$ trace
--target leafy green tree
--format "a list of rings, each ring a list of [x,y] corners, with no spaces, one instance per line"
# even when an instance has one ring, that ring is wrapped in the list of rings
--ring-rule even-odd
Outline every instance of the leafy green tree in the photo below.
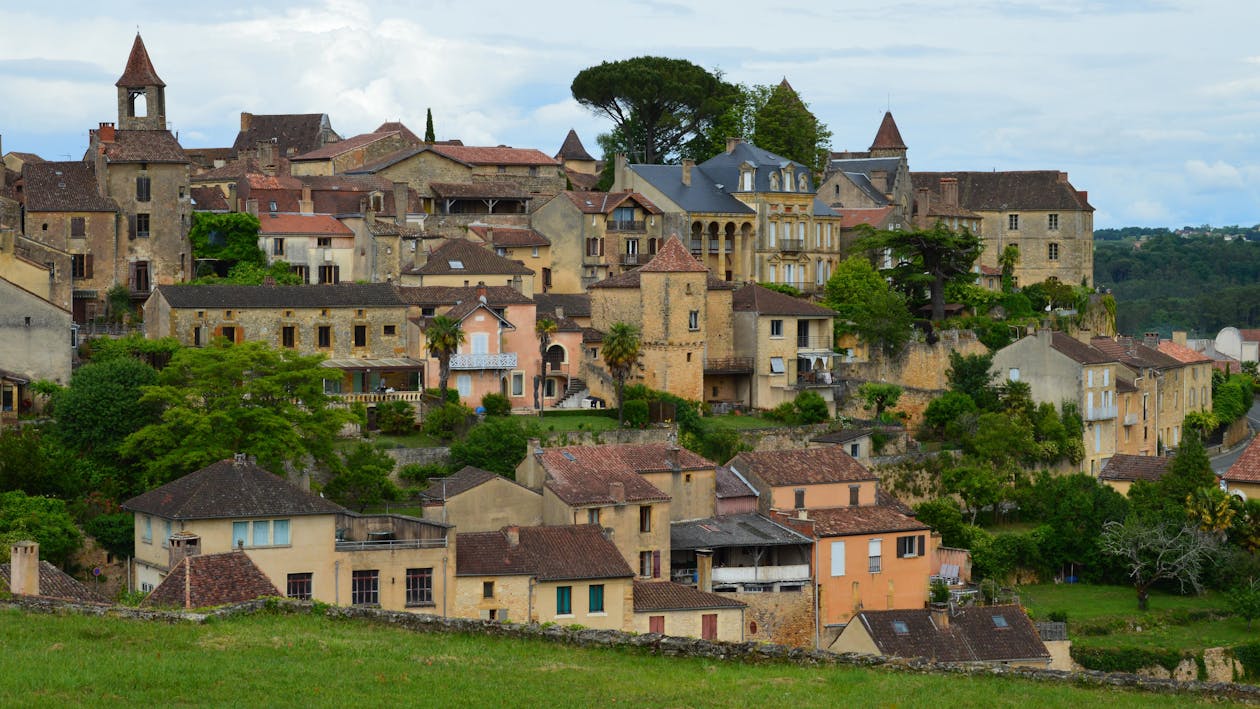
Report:
[[[814,391],[802,390],[796,396],[793,401],[797,421],[802,424],[812,424],[827,421],[830,417],[830,412],[827,404],[821,395]]]
[[[1237,587],[1228,593],[1227,599],[1231,612],[1235,615],[1244,619],[1249,630],[1253,620],[1260,617],[1260,581],[1253,578]]]
[[[253,454],[264,468],[280,474],[289,466],[333,459],[332,443],[343,425],[354,418],[348,411],[330,407],[331,400],[324,390],[324,379],[330,370],[319,366],[323,356],[303,356],[291,350],[276,350],[260,342],[230,343],[220,340],[207,347],[180,349],[160,374],[157,385],[143,387],[140,404],[158,406],[161,418],[130,435],[119,449],[121,454],[142,461],[150,484],[160,484],[237,453]]]
[[[222,277],[211,275],[204,276],[194,279],[193,284],[200,285],[220,284],[225,285],[249,285],[254,286],[266,284],[268,278],[278,285],[302,285],[302,280],[286,261],[279,260],[269,264],[260,264],[252,262],[238,262],[230,267],[226,276]]]
[[[84,493],[85,482],[80,470],[71,463],[77,452],[63,447],[55,437],[46,435],[41,428],[29,426],[0,429],[0,492],[19,490],[30,495],[43,495],[65,499],[72,499]]]
[[[1068,564],[1074,564],[1096,578],[1103,574],[1110,561],[1101,554],[1098,543],[1104,524],[1124,520],[1128,512],[1128,501],[1113,488],[1086,474],[1058,475],[1042,472],[1019,498],[1020,510],[1024,519],[1041,522],[1050,530],[1039,542],[1040,564],[1044,569],[1056,572]]]
[[[394,435],[402,435],[414,431],[416,426],[415,409],[410,402],[399,400],[379,402],[376,407],[376,417],[377,425],[384,433]]]
[[[1163,519],[1182,524],[1187,518],[1187,502],[1199,489],[1216,486],[1216,478],[1209,458],[1200,439],[1187,431],[1177,452],[1168,464],[1167,472],[1156,482],[1138,481],[1130,488],[1130,499],[1136,514],[1146,519]]]
[[[827,283],[824,304],[836,310],[838,314],[835,323],[837,334],[855,334],[864,341],[888,354],[893,354],[901,349],[911,336],[912,319],[904,296],[891,289],[868,260],[860,256],[852,256],[838,264]]]
[[[508,398],[502,394],[494,393],[486,393],[482,399],[482,406],[487,416],[507,416],[511,414],[511,404]]]
[[[369,507],[385,501],[398,499],[401,494],[390,478],[395,466],[395,461],[383,451],[365,442],[360,442],[344,456],[342,462],[324,489],[325,495],[339,504],[363,512]]]
[[[457,402],[448,402],[432,408],[426,412],[422,426],[422,430],[428,435],[447,440],[453,439],[468,426],[473,413],[469,408]]]
[[[901,387],[893,383],[866,382],[859,387],[858,393],[864,402],[863,408],[869,411],[874,409],[876,421],[885,423],[885,413],[895,408],[903,392]]]
[[[971,270],[982,249],[981,239],[967,229],[954,231],[939,222],[930,229],[919,229],[880,231],[865,225],[861,227],[863,234],[855,244],[860,249],[872,251],[890,250],[900,262],[886,272],[902,290],[911,292],[918,288],[926,288],[929,293],[932,321],[944,320],[945,288],[947,283],[957,281],[972,282],[975,277]]]
[[[928,525],[935,531],[941,534],[943,545],[953,547],[967,547],[969,543],[969,536],[966,532],[962,512],[958,504],[953,498],[943,497],[922,502],[915,506],[915,515],[918,520]]]
[[[432,113],[431,108],[426,108],[426,124],[424,138],[424,143],[432,144],[436,142],[436,138]]]
[[[135,528],[134,515],[127,512],[118,512],[98,515],[87,521],[84,525],[84,531],[96,540],[99,545],[117,557],[131,557],[135,555],[134,543],[135,539]]]
[[[246,212],[235,212],[220,214],[205,212],[194,212],[188,238],[193,246],[193,259],[216,259],[233,264],[248,263],[265,266],[267,257],[258,245],[259,221],[257,217]]]
[[[158,384],[159,375],[152,367],[132,357],[120,356],[91,362],[79,368],[71,378],[69,387],[57,394],[55,405],[57,413],[55,431],[66,446],[85,455],[108,459],[116,456],[127,437],[156,420],[159,409],[153,402],[143,400],[143,387]]]
[[[755,114],[755,127],[752,141],[759,147],[809,167],[816,174],[822,174],[829,154],[831,133],[824,124],[819,121],[785,78],[781,83],[772,89],[768,98]]]
[[[1188,524],[1164,520],[1150,521],[1131,516],[1122,521],[1113,521],[1105,523],[1099,546],[1103,552],[1116,558],[1125,570],[1137,593],[1138,609],[1144,611],[1149,608],[1149,591],[1158,582],[1177,583],[1183,593],[1188,589],[1201,593],[1203,575],[1217,550],[1217,545],[1211,537]]]
[[[992,354],[977,354],[963,355],[956,351],[951,351],[949,355],[950,366],[945,373],[950,390],[967,394],[983,412],[997,409],[998,398],[993,383],[995,376],[991,371],[992,365]]]
[[[965,438],[962,442],[964,451],[969,455],[996,469],[1009,472],[1013,474],[1022,468],[1024,463],[1034,461],[1036,457],[1036,446],[1031,427],[1024,421],[1019,421],[1000,413],[985,413],[978,418],[975,432]]]
[[[1008,244],[1003,249],[999,255],[998,262],[1001,268],[1002,278],[1002,292],[1008,294],[1015,291],[1014,269],[1018,264],[1020,255],[1018,246],[1014,244]]]
[[[726,151],[728,138],[754,136],[757,112],[764,106],[770,95],[773,87],[762,85],[748,85],[736,84],[732,87],[732,97],[726,109],[720,113],[702,121],[696,136],[685,144],[680,152],[680,157],[693,159],[697,162],[703,162]]]
[[[596,114],[609,118],[631,147],[629,154],[639,156],[646,163],[662,163],[676,155],[684,144],[699,134],[707,122],[726,112],[737,95],[736,90],[718,76],[686,60],[645,56],[603,63],[580,71],[572,82],[571,93],[576,101]]]
[[[1233,525],[1237,510],[1232,503],[1233,497],[1215,485],[1194,490],[1185,500],[1186,513],[1192,523],[1201,530],[1223,540]]]
[[[616,322],[611,325],[603,340],[602,357],[615,383],[618,405],[618,428],[624,427],[623,396],[626,382],[634,368],[638,365],[641,352],[641,344],[640,333],[634,325],[623,322]]]
[[[11,543],[27,539],[40,544],[40,557],[58,566],[65,566],[69,559],[81,546],[82,536],[67,509],[64,501],[45,497],[29,496],[19,491],[0,493],[0,562],[8,561]]]
[[[979,411],[974,401],[966,393],[955,391],[948,391],[930,402],[924,412],[924,422],[928,435],[939,438],[945,436],[948,426],[965,415],[976,415]]]
[[[452,466],[458,468],[469,465],[514,478],[516,467],[525,459],[529,438],[537,434],[536,421],[527,421],[519,417],[493,417],[472,428],[463,438],[452,443],[450,450]]]
[[[957,493],[971,513],[971,523],[974,524],[980,511],[986,507],[994,506],[1002,499],[1005,482],[1003,477],[993,468],[986,465],[963,465],[958,467],[945,469],[942,482],[948,492]]]
[[[451,357],[457,352],[459,347],[466,339],[460,322],[444,315],[438,315],[430,319],[425,329],[426,347],[430,355],[439,360],[439,389],[441,393],[442,400],[445,401],[447,396]]]

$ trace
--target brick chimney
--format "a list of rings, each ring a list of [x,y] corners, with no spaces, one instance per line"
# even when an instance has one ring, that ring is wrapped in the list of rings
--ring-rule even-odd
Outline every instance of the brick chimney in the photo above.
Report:
[[[930,603],[930,618],[938,630],[944,630],[949,628],[950,622],[950,608],[948,603]]]
[[[105,122],[101,122],[97,133],[99,141],[103,143],[112,143],[116,142],[116,129],[114,123]]]
[[[508,543],[509,547],[514,548],[518,547],[520,542],[520,529],[518,525],[513,525],[504,528],[503,531]]]
[[[252,123],[253,113],[241,112],[240,117],[240,132],[247,132],[250,128]]]
[[[18,541],[11,546],[10,592],[16,595],[40,596],[39,561],[39,544],[32,541]]]
[[[408,191],[408,186],[406,182],[400,181],[393,181],[393,193],[395,224],[401,226],[406,225],[409,206]]]
[[[671,471],[677,472],[681,470],[680,461],[680,448],[675,444],[671,443],[666,450],[666,460]]]
[[[682,160],[681,182],[685,186],[691,186],[691,174],[696,162],[688,157]]]
[[[1144,335],[1144,344],[1152,348],[1157,348],[1160,338],[1160,334],[1157,332],[1146,332]]]
[[[270,176],[275,176],[277,169],[277,144],[269,140],[257,142],[256,147],[257,160],[263,173]]]
[[[958,198],[958,183],[957,178],[949,177],[942,177],[940,181],[941,190],[943,198],[943,203],[949,206],[957,207],[959,203]]]
[[[733,152],[735,150],[736,146],[743,142],[742,138],[734,137],[727,137],[726,142],[726,152],[729,153]]]
[[[712,592],[713,551],[709,549],[696,549],[697,567],[697,589],[704,592]]]
[[[609,481],[609,496],[616,504],[625,504],[625,487],[623,482],[619,481]]]
[[[299,202],[299,212],[302,214],[313,214],[314,212],[311,188],[308,184],[303,184],[301,190],[301,196]]]
[[[916,190],[915,206],[914,210],[918,221],[918,225],[922,228],[927,224],[928,216],[930,212],[931,194],[929,189],[925,187],[921,187]]]
[[[168,560],[168,569],[173,569],[186,558],[200,555],[201,543],[200,536],[191,532],[180,531],[171,535],[169,539]]]
[[[487,293],[488,293],[486,285],[484,281],[479,281],[476,287],[476,291],[475,292],[478,300],[482,303],[487,303]]]

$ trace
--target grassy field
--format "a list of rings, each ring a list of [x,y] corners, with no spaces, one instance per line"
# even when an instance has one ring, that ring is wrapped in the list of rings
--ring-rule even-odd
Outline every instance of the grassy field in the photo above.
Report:
[[[131,705],[214,705],[263,706],[377,704],[432,706],[571,706],[608,705],[689,707],[784,706],[989,707],[1184,706],[1193,702],[1188,698],[1046,684],[993,677],[930,676],[846,668],[808,668],[655,657],[637,651],[584,649],[526,640],[418,634],[390,627],[304,615],[255,615],[201,625],[144,622],[77,616],[39,616],[4,610],[0,620],[0,706]]]

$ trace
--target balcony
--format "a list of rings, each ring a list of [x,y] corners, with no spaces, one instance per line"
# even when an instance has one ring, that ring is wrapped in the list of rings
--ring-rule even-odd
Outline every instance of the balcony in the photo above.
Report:
[[[805,239],[796,239],[786,238],[784,239],[780,239],[778,243],[779,252],[790,253],[803,251],[805,246]]]
[[[832,372],[828,370],[814,370],[816,371],[800,372],[797,375],[794,388],[798,389],[819,388],[827,388],[832,386],[836,383],[836,379]]]
[[[706,358],[704,365],[704,374],[752,374],[754,365],[752,357],[727,357],[725,358]]]
[[[1098,406],[1087,408],[1084,417],[1085,421],[1099,421],[1117,418],[1117,408],[1114,404],[1109,406]]]
[[[797,335],[797,346],[798,350],[804,350],[830,352],[832,348],[832,340],[831,336],[815,336]]]
[[[366,515],[348,511],[337,516],[336,525],[335,552],[391,551],[409,549],[433,549],[447,547],[447,526],[411,517],[394,514],[380,514]]]
[[[794,565],[751,567],[715,567],[712,571],[712,580],[714,584],[765,583],[800,581],[806,581],[810,578],[809,565],[805,564]]]
[[[640,220],[609,220],[607,223],[607,231],[624,232],[645,232],[645,222]]]
[[[450,365],[450,370],[498,370],[513,369],[517,367],[518,358],[516,353],[502,353],[492,354],[487,353],[483,354],[455,354],[451,356]]]
[[[650,257],[636,253],[625,253],[621,255],[621,264],[624,266],[637,266],[645,263]]]
[[[424,400],[425,393],[421,391],[374,391],[372,392],[332,393],[328,394],[342,404],[362,403],[366,404],[393,401],[405,401],[413,403],[418,403]]]
[[[1139,415],[1135,413],[1130,413],[1125,416],[1123,420],[1123,426],[1133,426],[1138,424],[1140,420]]]

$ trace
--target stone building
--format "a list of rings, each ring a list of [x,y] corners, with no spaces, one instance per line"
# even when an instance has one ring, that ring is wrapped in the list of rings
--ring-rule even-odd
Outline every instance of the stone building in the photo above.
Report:
[[[908,227],[912,213],[913,193],[907,159],[908,149],[890,112],[886,112],[870,148],[863,152],[832,152],[817,192],[819,199],[837,212],[888,209],[888,225],[894,229]]]
[[[402,270],[400,284],[411,286],[433,286],[464,287],[475,286],[479,283],[490,285],[509,285],[528,297],[535,292],[535,273],[520,262],[498,255],[487,246],[463,238],[442,239],[428,252],[417,249],[413,264]]]
[[[535,274],[535,285],[539,292],[547,292],[553,289],[552,242],[536,229],[475,223],[469,226],[469,234],[479,239],[500,256],[520,263]]]
[[[30,385],[39,380],[47,380],[63,385],[69,384],[73,356],[77,342],[70,311],[55,304],[15,283],[0,278],[0,332],[5,333],[0,339],[0,424],[16,423],[17,414],[31,411],[34,397]]]
[[[646,263],[657,253],[664,239],[662,211],[642,194],[631,192],[608,193],[566,190],[539,207],[531,216],[533,226],[551,240],[551,291],[559,293],[581,293],[592,284],[614,275],[624,273]]]
[[[290,157],[291,174],[295,176],[312,175],[330,176],[359,168],[412,145],[400,130],[367,133],[330,143],[311,151]]]
[[[1128,406],[1120,420],[1123,431],[1117,442],[1117,451],[1147,455],[1158,455],[1162,448],[1176,448],[1181,441],[1185,415],[1190,410],[1204,410],[1200,392],[1209,399],[1207,408],[1210,412],[1210,374],[1205,367],[1194,367],[1158,349],[1158,335],[1152,335],[1149,339],[1142,341],[1127,337],[1095,337],[1090,340],[1091,346],[1115,358],[1119,363],[1116,376],[1138,389],[1133,396],[1141,398],[1140,416],[1137,406]]]
[[[555,157],[561,164],[567,181],[572,189],[581,190],[593,190],[600,180],[599,163],[584,147],[575,130],[570,129]]]
[[[834,336],[833,321],[837,313],[833,310],[750,283],[737,289],[733,296],[734,349],[735,365],[743,364],[751,366],[746,395],[735,400],[754,409],[771,409],[794,398],[800,391],[811,390],[819,394],[834,408],[836,385],[833,381]]]
[[[281,114],[259,115],[241,111],[240,118],[240,128],[231,150],[238,159],[264,141],[273,145],[279,158],[287,158],[308,153],[342,139],[332,128],[327,114]]]

